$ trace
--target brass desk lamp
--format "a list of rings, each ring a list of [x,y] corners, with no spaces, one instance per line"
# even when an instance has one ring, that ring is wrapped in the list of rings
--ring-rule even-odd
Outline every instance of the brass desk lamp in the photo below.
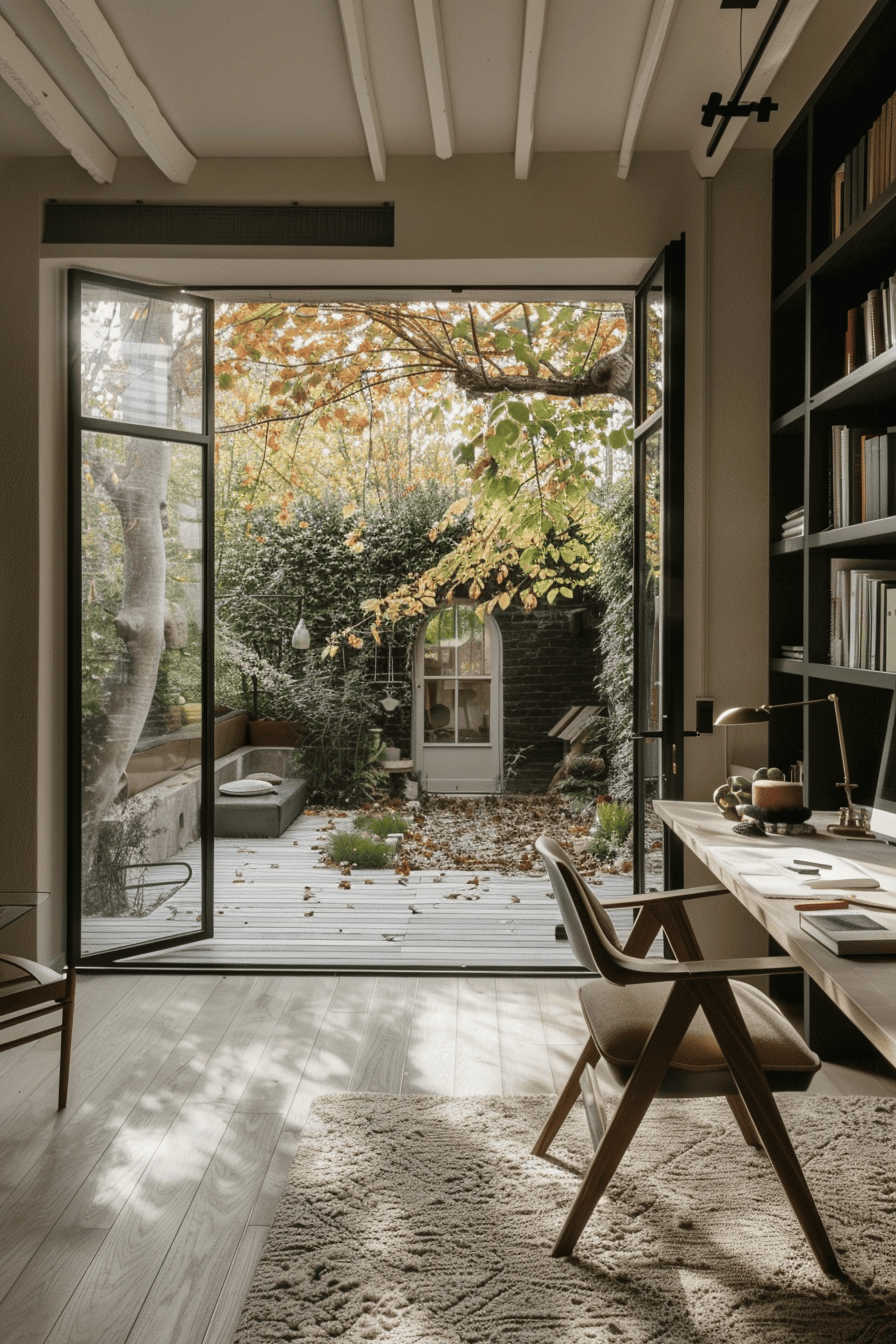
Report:
[[[840,821],[827,827],[828,831],[843,838],[864,839],[875,839],[874,835],[863,822],[853,803],[853,791],[856,787],[850,776],[838,696],[832,693],[828,696],[815,699],[771,705],[767,704],[756,707],[737,707],[726,710],[715,719],[715,726],[729,727],[766,722],[770,716],[770,711],[782,708],[799,707],[828,702],[832,704],[835,716],[844,776],[843,780],[838,782],[838,787],[844,787],[847,799],[847,806],[841,809]],[[727,746],[726,742],[726,770],[727,766]]]

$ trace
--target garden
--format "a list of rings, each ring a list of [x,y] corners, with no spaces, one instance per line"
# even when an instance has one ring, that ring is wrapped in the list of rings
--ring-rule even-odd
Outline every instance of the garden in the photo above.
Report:
[[[625,864],[631,817],[631,450],[629,314],[617,303],[344,303],[319,304],[256,303],[221,306],[216,320],[215,603],[215,756],[228,763],[236,731],[246,731],[237,751],[262,742],[278,749],[281,776],[304,778],[310,806],[388,809],[404,778],[387,772],[387,757],[413,761],[414,649],[420,628],[445,606],[464,602],[480,621],[525,615],[534,631],[547,613],[582,612],[599,717],[552,792],[599,865]],[[175,859],[198,834],[198,745],[201,728],[201,493],[196,456],[175,446],[165,467],[164,625],[150,702],[136,732],[124,783],[105,800],[85,879],[86,914],[146,914],[153,894],[121,874]],[[92,763],[128,676],[120,609],[132,539],[113,501],[114,464],[101,462],[102,442],[84,470],[85,580],[83,596],[84,796],[95,786]],[[499,785],[504,794],[533,788],[526,766],[546,744],[521,730],[507,735]]]

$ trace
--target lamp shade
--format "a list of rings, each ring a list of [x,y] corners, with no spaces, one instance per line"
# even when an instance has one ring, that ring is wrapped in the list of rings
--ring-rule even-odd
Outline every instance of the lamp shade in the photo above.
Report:
[[[726,727],[762,723],[767,722],[770,716],[767,707],[734,707],[721,713],[714,721],[715,725]]]
[[[293,648],[304,651],[310,647],[311,640],[309,631],[304,619],[300,619],[293,633],[291,640],[291,644]]]

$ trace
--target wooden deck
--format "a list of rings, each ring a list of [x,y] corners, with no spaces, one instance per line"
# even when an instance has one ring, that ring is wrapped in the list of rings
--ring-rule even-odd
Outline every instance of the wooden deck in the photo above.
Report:
[[[574,972],[578,968],[566,943],[554,937],[559,916],[547,876],[506,876],[488,872],[417,871],[400,878],[392,869],[355,871],[348,876],[321,863],[329,832],[324,816],[301,815],[278,840],[217,839],[215,843],[214,937],[171,950],[128,957],[128,964],[209,967],[303,968],[381,971],[519,969]],[[199,889],[200,854],[198,841],[174,857],[194,866],[193,881],[142,919],[86,917],[82,925],[83,954],[108,951],[137,939],[147,942],[195,927],[200,912]],[[606,876],[599,890],[616,897],[632,892],[631,878]],[[629,912],[613,916],[623,935],[632,924]]]

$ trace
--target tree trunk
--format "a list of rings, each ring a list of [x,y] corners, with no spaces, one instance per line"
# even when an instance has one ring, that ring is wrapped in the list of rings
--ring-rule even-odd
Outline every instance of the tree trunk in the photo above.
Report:
[[[82,890],[86,888],[96,851],[100,824],[119,793],[125,769],[142,732],[154,694],[161,655],[164,647],[166,559],[163,534],[167,526],[167,491],[171,460],[171,444],[143,439],[138,446],[131,440],[128,464],[122,467],[93,456],[90,462],[93,478],[114,504],[121,520],[124,555],[123,599],[114,624],[123,645],[119,661],[107,677],[103,692],[106,719],[104,739],[97,743],[82,795]]]

